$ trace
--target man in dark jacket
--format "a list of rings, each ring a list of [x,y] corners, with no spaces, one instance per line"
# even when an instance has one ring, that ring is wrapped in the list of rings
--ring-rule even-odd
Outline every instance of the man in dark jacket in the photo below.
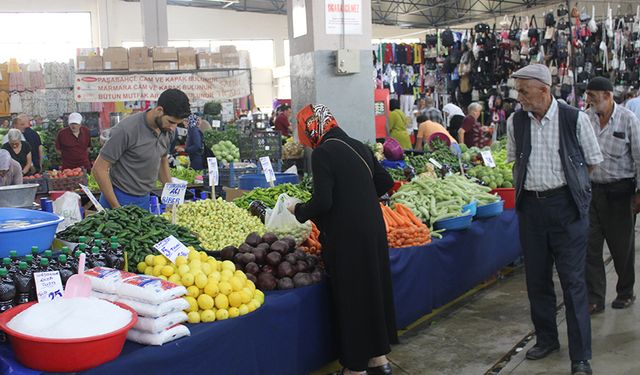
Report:
[[[556,320],[556,298],[552,276],[554,262],[561,282],[565,302],[572,375],[591,375],[591,332],[585,271],[589,220],[588,213],[591,196],[589,171],[603,160],[596,138],[587,116],[575,108],[557,102],[550,94],[551,75],[547,67],[541,64],[532,64],[514,73],[518,98],[524,110],[513,114],[507,121],[508,145],[508,161],[515,161],[514,178],[516,193],[516,207],[519,220],[520,238],[525,260],[526,280],[532,319],[536,332],[536,345],[527,352],[526,359],[539,360],[560,348]]]

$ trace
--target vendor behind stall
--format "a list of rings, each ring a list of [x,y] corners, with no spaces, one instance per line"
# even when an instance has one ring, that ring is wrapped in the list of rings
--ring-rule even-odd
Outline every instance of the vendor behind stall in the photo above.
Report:
[[[0,186],[18,185],[23,183],[23,179],[21,167],[17,161],[13,160],[9,152],[4,149],[0,149]]]
[[[430,137],[434,134],[438,133],[442,133],[450,139],[451,144],[457,144],[456,139],[449,134],[445,127],[438,123],[434,121],[429,120],[426,115],[418,115],[417,121],[419,125],[415,148],[416,151],[423,151],[424,145],[428,143]]]
[[[7,135],[8,141],[2,147],[4,150],[8,151],[12,158],[20,164],[22,170],[22,174],[26,175],[32,172],[33,167],[32,160],[32,155],[30,146],[28,142],[22,140],[23,138],[21,131],[17,129],[10,129]]]
[[[60,130],[57,135],[55,145],[57,153],[61,155],[62,169],[71,169],[80,167],[84,167],[88,172],[91,168],[91,164],[89,158],[89,151],[91,147],[91,138],[89,128],[82,126],[82,115],[75,112],[69,115],[68,122],[69,126]]]
[[[177,89],[168,89],[161,94],[155,108],[129,116],[112,128],[109,139],[102,148],[93,168],[92,173],[98,184],[102,193],[100,203],[106,208],[115,208],[126,205],[136,205],[144,209],[149,209],[149,196],[158,178],[163,183],[171,182],[171,178],[167,154],[173,133],[178,125],[191,114],[189,100],[185,93]]]

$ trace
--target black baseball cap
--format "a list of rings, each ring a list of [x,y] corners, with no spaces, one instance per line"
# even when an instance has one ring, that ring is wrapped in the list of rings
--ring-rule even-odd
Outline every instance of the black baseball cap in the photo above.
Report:
[[[185,119],[191,115],[189,99],[185,93],[178,89],[168,89],[163,92],[158,99],[157,105],[163,108],[165,115],[171,116],[176,118]]]

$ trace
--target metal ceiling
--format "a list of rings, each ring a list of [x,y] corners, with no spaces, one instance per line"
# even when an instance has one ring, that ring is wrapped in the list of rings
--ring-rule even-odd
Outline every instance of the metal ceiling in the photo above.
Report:
[[[371,0],[373,24],[378,24],[398,26],[405,28],[432,28],[458,25],[487,20],[506,14],[511,14],[524,11],[529,8],[558,3],[558,0]],[[286,14],[286,0],[168,0],[169,5],[200,7],[271,14]]]

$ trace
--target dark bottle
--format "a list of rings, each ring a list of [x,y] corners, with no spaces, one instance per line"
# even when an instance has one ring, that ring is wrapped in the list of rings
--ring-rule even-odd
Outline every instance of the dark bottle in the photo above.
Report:
[[[93,241],[91,241],[90,246],[96,246],[96,240],[100,240],[102,241],[104,237],[101,232],[94,232],[93,235]]]
[[[45,272],[54,271],[54,270],[50,264],[49,258],[43,257],[40,262],[38,269],[36,272]]]
[[[118,242],[114,242],[110,244],[110,248],[105,254],[105,258],[109,267],[116,269],[122,270],[124,266],[124,253]]]
[[[251,202],[248,209],[250,213],[254,216],[258,217],[264,223],[265,221],[265,216],[267,207],[268,208],[262,201],[256,200]]]
[[[99,267],[106,267],[107,265],[106,261],[103,255],[103,254],[100,253],[100,249],[96,246],[95,246],[91,248],[91,253],[89,257],[87,257],[87,263],[89,264],[90,268]]]
[[[71,251],[68,246],[63,246],[61,249],[61,254],[66,255],[68,257],[70,257],[72,255]]]
[[[20,262],[17,270],[14,274],[13,279],[16,291],[15,304],[18,305],[28,303],[30,299],[30,294],[33,283],[32,274],[28,267],[27,262]]]
[[[36,246],[32,246],[31,251],[31,253],[33,260],[36,264],[39,263],[41,256],[39,253],[39,248]]]
[[[50,267],[55,270],[57,262],[54,256],[53,255],[52,250],[46,250],[41,258],[47,258],[49,262]]]
[[[37,294],[35,286],[35,284],[33,281],[33,273],[35,272],[39,272],[39,265],[34,262],[33,263],[33,258],[31,254],[29,254],[24,257],[24,261],[27,265],[29,273],[30,276],[32,280],[31,283],[30,292],[29,296],[30,300],[34,300],[37,298]]]
[[[30,254],[29,254],[25,256],[23,261],[26,263],[27,263],[28,268],[32,271],[31,272],[37,271],[37,266],[38,266],[33,260],[33,256]]]
[[[75,270],[73,269],[71,264],[68,261],[68,259],[66,255],[63,254],[59,256],[58,261],[58,269],[60,273],[61,279],[63,286],[66,285],[67,280],[74,274],[75,274]]]
[[[14,301],[16,293],[15,285],[6,268],[0,268],[0,313],[6,311],[14,306]]]
[[[16,250],[10,250],[9,256],[15,269],[16,268],[17,268],[20,262],[20,258],[18,257],[17,252]]]
[[[103,248],[105,244],[102,239],[98,239],[94,240],[92,248],[95,247],[96,247],[102,252],[104,250]]]
[[[6,268],[8,271],[10,275],[14,269],[14,267],[10,258],[6,257],[2,259],[2,267]]]
[[[87,244],[87,237],[85,236],[79,236],[78,239],[78,243],[81,244]]]
[[[119,241],[118,237],[114,235],[115,236],[111,236],[110,238],[110,242],[113,243],[118,243]]]

